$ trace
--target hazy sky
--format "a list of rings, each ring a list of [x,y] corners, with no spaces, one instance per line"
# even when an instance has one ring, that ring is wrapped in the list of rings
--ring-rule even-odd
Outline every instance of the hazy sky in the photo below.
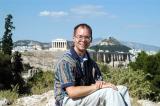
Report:
[[[4,26],[5,18],[7,14],[12,14],[13,18],[13,23],[16,28],[13,32],[13,41],[21,40],[25,40],[27,39],[31,40],[35,40],[43,42],[51,42],[53,39],[60,38],[72,40],[72,35],[73,29],[76,24],[82,23],[86,23],[92,26],[93,32],[93,38],[97,38],[101,37],[104,38],[113,37],[119,40],[136,42],[153,45],[160,46],[160,0],[0,0],[0,37],[1,39],[4,32]]]

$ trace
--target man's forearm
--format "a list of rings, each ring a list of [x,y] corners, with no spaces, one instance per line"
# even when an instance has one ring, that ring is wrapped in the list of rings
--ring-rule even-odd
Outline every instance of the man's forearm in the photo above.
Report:
[[[116,86],[115,85],[111,83],[107,83],[103,81],[96,81],[96,83],[89,86],[71,86],[66,88],[66,90],[68,94],[69,97],[73,98],[77,98],[81,97],[86,96],[94,92],[99,89],[106,88],[114,88],[112,89],[117,90]]]
[[[74,99],[74,98],[78,98],[81,97],[86,96],[96,91],[97,89],[95,85],[93,84],[94,85],[86,86],[75,86],[67,87],[66,90],[68,94],[68,96]]]

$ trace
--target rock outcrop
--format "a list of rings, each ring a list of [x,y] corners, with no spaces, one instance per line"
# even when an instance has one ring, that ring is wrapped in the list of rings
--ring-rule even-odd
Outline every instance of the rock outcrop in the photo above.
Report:
[[[24,63],[28,64],[26,63],[28,63],[32,66],[36,68],[40,68],[44,70],[42,71],[53,71],[55,63],[56,63],[59,57],[63,55],[64,51],[47,51],[40,50],[36,51],[30,51],[22,53],[23,64]]]
[[[54,93],[52,89],[51,91],[49,91],[41,95],[34,95],[20,98],[16,100],[13,104],[13,106],[55,106],[55,104]]]

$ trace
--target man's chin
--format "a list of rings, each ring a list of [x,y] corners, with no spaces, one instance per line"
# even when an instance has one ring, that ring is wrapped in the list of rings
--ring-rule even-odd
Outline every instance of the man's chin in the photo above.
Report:
[[[82,48],[84,47],[80,48],[81,51],[85,51],[86,49],[87,48]]]

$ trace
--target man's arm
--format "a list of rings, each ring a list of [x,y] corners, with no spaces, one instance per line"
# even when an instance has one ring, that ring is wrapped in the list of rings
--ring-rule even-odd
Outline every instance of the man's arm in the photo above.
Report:
[[[116,90],[117,90],[116,86],[114,84],[103,82],[105,81],[96,81],[96,83],[89,86],[71,86],[66,88],[66,90],[68,94],[69,97],[74,99],[77,98],[81,97],[86,96],[98,90],[98,89],[107,88],[112,88]]]
[[[81,97],[86,96],[96,91],[97,89],[95,85],[96,84],[93,84],[89,86],[71,86],[66,88],[66,90],[68,94],[69,97],[74,99],[77,98]]]

